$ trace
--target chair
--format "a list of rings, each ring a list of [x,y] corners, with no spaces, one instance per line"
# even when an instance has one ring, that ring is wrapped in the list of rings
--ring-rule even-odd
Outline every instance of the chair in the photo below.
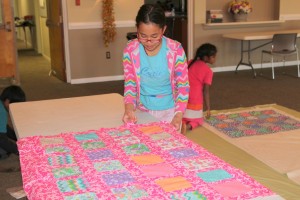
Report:
[[[272,44],[271,49],[272,50],[262,50],[261,61],[261,71],[262,69],[263,58],[264,54],[267,54],[271,56],[272,77],[272,79],[275,79],[274,70],[274,64],[273,60],[274,60],[273,56],[278,56],[283,57],[283,66],[285,66],[285,59],[287,56],[296,55],[297,59],[298,73],[298,77],[300,77],[299,64],[299,55],[297,46],[296,41],[297,43],[297,33],[290,33],[286,34],[274,34],[271,44]]]

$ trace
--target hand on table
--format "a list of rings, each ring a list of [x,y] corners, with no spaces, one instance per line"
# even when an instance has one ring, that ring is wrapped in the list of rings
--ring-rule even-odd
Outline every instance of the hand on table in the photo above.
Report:
[[[173,118],[171,122],[171,124],[175,127],[177,131],[180,131],[181,124],[182,122],[182,118],[183,114],[180,112],[176,113],[176,114]]]
[[[126,104],[125,107],[125,112],[123,116],[123,121],[125,124],[130,123],[137,123],[137,118],[134,111],[134,106],[131,104]]]

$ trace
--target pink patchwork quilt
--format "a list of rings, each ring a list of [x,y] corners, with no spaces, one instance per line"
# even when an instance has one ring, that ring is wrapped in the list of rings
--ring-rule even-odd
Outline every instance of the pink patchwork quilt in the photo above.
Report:
[[[169,199],[184,200],[211,199],[215,200],[222,199],[274,199],[283,199],[257,182],[242,171],[232,166],[210,153],[202,147],[192,142],[177,132],[171,125],[161,122],[147,124],[117,127],[73,133],[66,133],[53,136],[36,136],[24,138],[18,141],[24,189],[29,200],[88,200],[105,199],[110,200],[115,199],[122,200],[145,199],[158,200]]]

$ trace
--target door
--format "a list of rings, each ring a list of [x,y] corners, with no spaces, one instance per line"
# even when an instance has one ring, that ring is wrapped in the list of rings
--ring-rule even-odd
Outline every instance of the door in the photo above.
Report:
[[[10,78],[14,82],[19,83],[19,77],[17,74],[17,58],[16,41],[13,12],[13,8],[12,1],[10,0],[0,0],[0,19],[1,17],[0,24],[0,50],[1,48],[0,57],[0,78]]]
[[[65,62],[64,43],[63,28],[62,7],[61,0],[47,0],[47,19],[46,24],[49,30],[50,53],[51,63],[51,73],[59,79],[66,82],[66,66]]]

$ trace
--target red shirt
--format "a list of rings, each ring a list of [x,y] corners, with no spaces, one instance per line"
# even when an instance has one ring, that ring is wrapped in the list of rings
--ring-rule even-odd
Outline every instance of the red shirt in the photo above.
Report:
[[[190,86],[189,98],[188,102],[192,104],[203,104],[203,89],[205,84],[210,85],[212,84],[213,73],[209,66],[203,61],[199,60],[196,60],[189,69],[188,73]],[[191,62],[190,60],[189,63]]]

